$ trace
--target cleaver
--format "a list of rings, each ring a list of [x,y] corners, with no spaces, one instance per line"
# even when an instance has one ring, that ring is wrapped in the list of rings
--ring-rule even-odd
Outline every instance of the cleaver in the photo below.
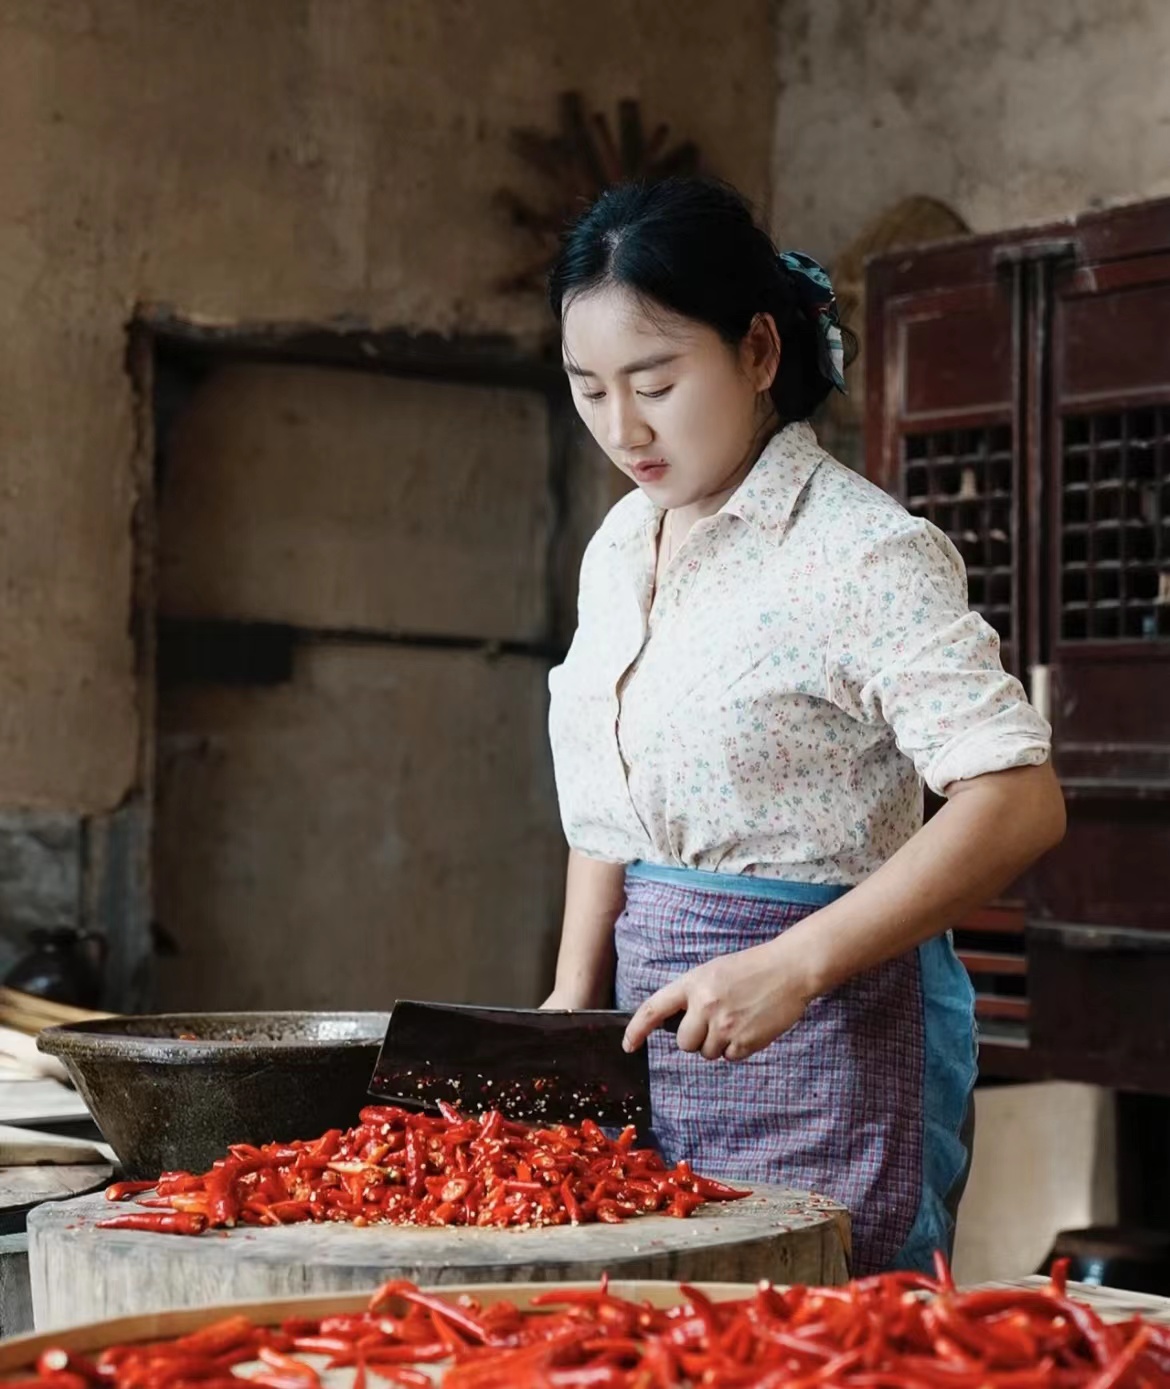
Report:
[[[495,1108],[511,1119],[538,1125],[591,1119],[602,1126],[633,1126],[648,1132],[651,1118],[647,1048],[628,1055],[621,1046],[631,1014],[608,1010],[554,1011],[456,1005],[404,1000],[395,1002],[368,1092],[383,1101],[414,1108],[434,1108],[443,1100],[472,1115]]]

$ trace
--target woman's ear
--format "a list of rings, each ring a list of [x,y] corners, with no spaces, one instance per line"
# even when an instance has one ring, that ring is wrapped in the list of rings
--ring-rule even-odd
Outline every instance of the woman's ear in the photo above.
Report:
[[[769,313],[759,313],[754,318],[741,344],[741,364],[758,393],[770,390],[779,368],[782,348],[774,317]]]

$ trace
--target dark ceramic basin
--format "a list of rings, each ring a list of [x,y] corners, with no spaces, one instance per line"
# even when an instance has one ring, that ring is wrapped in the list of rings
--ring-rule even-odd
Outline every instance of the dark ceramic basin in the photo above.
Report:
[[[38,1037],[38,1048],[60,1058],[129,1177],[149,1178],[168,1170],[204,1171],[233,1144],[309,1139],[330,1128],[356,1125],[388,1021],[388,1013],[254,1012],[122,1016],[46,1029]]]

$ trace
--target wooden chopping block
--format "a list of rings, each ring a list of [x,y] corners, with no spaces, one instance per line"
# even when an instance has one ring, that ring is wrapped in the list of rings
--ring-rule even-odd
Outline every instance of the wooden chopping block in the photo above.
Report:
[[[605,1272],[621,1278],[701,1282],[841,1284],[848,1278],[849,1226],[846,1209],[825,1197],[761,1186],[743,1201],[706,1205],[686,1220],[646,1215],[616,1226],[603,1224],[523,1230],[464,1229],[306,1224],[272,1228],[242,1227],[190,1237],[96,1228],[96,1222],[119,1210],[99,1195],[43,1206],[29,1215],[29,1254],[35,1324],[41,1330],[160,1309],[208,1306],[235,1300],[262,1300],[297,1294],[370,1290],[388,1278],[406,1278],[423,1285],[507,1282],[592,1281]]]

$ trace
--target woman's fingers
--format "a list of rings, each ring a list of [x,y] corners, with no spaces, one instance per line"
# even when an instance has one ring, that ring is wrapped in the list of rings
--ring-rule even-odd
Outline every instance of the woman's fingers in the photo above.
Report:
[[[709,1033],[707,1020],[700,1009],[692,1004],[678,1027],[677,1036],[677,1044],[680,1050],[691,1053],[704,1052]]]
[[[687,1008],[687,993],[683,980],[677,980],[665,986],[647,1000],[638,1008],[626,1030],[623,1040],[623,1049],[628,1052],[636,1051],[645,1041],[649,1035],[671,1017]],[[679,1029],[679,1045],[683,1046],[682,1033],[688,1022],[685,1018]]]
[[[769,1043],[777,1033],[763,1029],[755,1012],[735,1002],[744,993],[745,979],[732,974],[729,979],[724,962],[703,965],[658,990],[639,1007],[626,1030],[622,1044],[627,1051],[636,1051],[651,1033],[682,1014],[677,1030],[677,1045],[683,1052],[700,1054],[706,1059],[744,1060]],[[750,991],[756,984],[749,971],[746,975],[749,1005],[753,1003]],[[778,1030],[785,1031],[799,1019],[801,1008]]]

